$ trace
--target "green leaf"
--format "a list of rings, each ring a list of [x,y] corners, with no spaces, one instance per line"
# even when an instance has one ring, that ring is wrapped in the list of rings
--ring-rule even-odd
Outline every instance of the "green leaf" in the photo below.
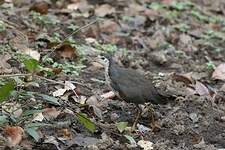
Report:
[[[41,97],[48,102],[55,105],[60,105],[60,103],[59,103],[57,98],[43,94],[35,93],[36,95]]]
[[[2,115],[0,117],[0,125],[4,124],[4,123],[8,122],[7,117],[8,116]]]
[[[33,59],[29,58],[31,59],[27,59],[23,60],[23,64],[24,64],[26,69],[30,72],[33,72],[38,68],[39,64],[37,60]]]
[[[149,6],[149,8],[153,9],[154,10],[158,10],[163,8],[164,6],[164,5],[156,2],[152,2]]]
[[[86,128],[93,133],[94,131],[95,133],[96,127],[96,126],[89,118],[88,119],[86,115],[82,113],[78,113],[77,115],[79,120],[85,127]]]
[[[116,123],[116,126],[117,128],[120,132],[121,133],[124,131],[128,124],[128,122],[118,122],[120,123]]]
[[[31,128],[25,128],[25,130],[30,136],[34,138],[36,142],[38,142],[40,138],[40,137],[37,131],[36,132],[37,128],[38,127],[33,127]]]
[[[124,135],[124,138],[125,136],[127,140],[128,139],[131,145],[136,145],[136,142],[133,137],[132,137],[128,135]]]
[[[11,93],[13,90],[15,86],[15,82],[12,80],[10,81],[9,81],[0,88],[0,103],[4,101]]]
[[[23,112],[22,115],[23,117],[31,115],[38,113],[40,113],[44,111],[42,110],[27,110]]]

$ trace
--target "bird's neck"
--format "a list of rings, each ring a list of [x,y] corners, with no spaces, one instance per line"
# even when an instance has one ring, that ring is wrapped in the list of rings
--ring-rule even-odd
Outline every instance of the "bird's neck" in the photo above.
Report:
[[[105,80],[108,82],[110,82],[110,69],[111,65],[110,67],[111,64],[107,65],[105,67]]]

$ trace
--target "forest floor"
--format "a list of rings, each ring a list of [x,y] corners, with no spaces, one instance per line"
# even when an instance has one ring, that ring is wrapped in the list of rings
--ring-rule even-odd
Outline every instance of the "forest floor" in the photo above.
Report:
[[[225,0],[219,0],[72,0],[49,0],[45,1],[23,0],[18,1],[0,0],[0,104],[0,149],[51,149],[56,150],[103,149],[190,150],[214,150],[225,149],[225,57]],[[134,132],[130,130],[137,112],[135,105],[120,100],[116,97],[112,97],[110,89],[105,83],[103,66],[95,61],[96,56],[103,53],[110,54],[121,67],[130,68],[137,70],[153,80],[156,87],[160,90],[166,89],[174,96],[167,105],[153,105],[154,112],[144,111]],[[153,112],[154,122],[150,117]]]

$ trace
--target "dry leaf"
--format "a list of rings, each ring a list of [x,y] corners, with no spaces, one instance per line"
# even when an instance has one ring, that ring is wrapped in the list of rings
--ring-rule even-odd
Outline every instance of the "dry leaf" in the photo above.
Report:
[[[145,150],[152,150],[153,149],[153,145],[152,147],[153,143],[152,142],[143,140],[140,140],[140,142],[139,140],[137,144],[142,148]]]
[[[60,88],[62,89],[57,89],[57,90],[53,92],[53,96],[56,97],[64,95],[64,94],[67,90],[68,89],[64,89]]]
[[[63,135],[63,138],[67,139],[71,139],[72,138],[72,134],[71,131],[66,128],[63,128],[65,129],[61,129],[59,132]]]
[[[14,127],[7,127],[4,129],[4,133],[6,137],[8,140],[9,146],[15,146],[19,144],[22,140],[23,135],[24,131],[21,127],[17,126],[12,126]]]
[[[112,91],[105,93],[101,95],[102,98],[109,99],[113,99],[111,98],[115,97],[115,93]]]
[[[201,82],[197,81],[196,80],[195,88],[196,92],[201,96],[208,95],[210,95],[208,88],[203,84]]]
[[[103,17],[110,14],[115,13],[116,9],[115,11],[115,8],[108,4],[104,4],[95,9],[95,15],[101,17]]]
[[[102,119],[102,110],[98,107],[100,107],[99,101],[97,100],[96,96],[92,95],[94,96],[89,97],[86,102],[86,104],[87,104],[91,107],[93,108],[94,113],[98,118]]]
[[[60,47],[56,49],[56,54],[61,57],[65,59],[66,58],[73,59],[77,58],[76,49],[72,47],[72,46],[68,44],[65,44]]]
[[[42,113],[43,112],[36,114],[32,121],[38,121],[42,122],[44,118],[44,117]]]
[[[216,67],[212,75],[213,80],[214,79],[221,80],[225,80],[225,62],[224,64],[220,64],[220,65]]]
[[[119,30],[119,26],[116,22],[109,20],[107,20],[105,21],[100,24],[100,28],[101,32],[107,33],[111,33],[116,32]]]
[[[47,14],[48,13],[49,5],[48,3],[44,1],[39,1],[41,2],[37,2],[32,5],[30,9],[31,10],[37,12],[41,14]]]
[[[32,58],[37,60],[38,62],[40,59],[40,53],[37,51],[33,50],[30,48],[24,48],[26,49],[21,49],[23,53],[28,55],[32,57]]]
[[[87,0],[78,0],[80,1],[76,1],[71,4],[67,5],[67,9],[72,10],[79,10],[84,13],[89,11],[91,9],[92,5],[88,4]]]
[[[54,107],[50,108],[45,108],[43,112],[44,117],[49,120],[52,119],[58,118],[56,117],[62,112],[60,111],[59,111]]]
[[[74,84],[69,81],[65,81],[65,87],[63,87],[67,90],[74,90],[76,87]]]

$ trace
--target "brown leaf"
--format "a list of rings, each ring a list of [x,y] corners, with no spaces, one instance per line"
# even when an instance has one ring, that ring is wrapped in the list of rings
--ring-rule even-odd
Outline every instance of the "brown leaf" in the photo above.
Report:
[[[105,17],[103,16],[109,15],[113,13],[115,13],[116,9],[115,11],[115,8],[108,4],[104,4],[102,5],[101,5],[97,8],[95,10],[95,15],[101,17]]]
[[[76,51],[76,49],[72,47],[72,46],[68,44],[65,44],[60,47],[56,49],[56,54],[61,57],[64,58],[74,59],[78,57]]]
[[[207,87],[202,83],[198,81],[196,81],[195,88],[196,92],[201,96],[208,95],[210,95],[210,93]]]
[[[118,31],[119,27],[117,23],[113,21],[109,20],[107,20],[105,21],[100,24],[100,28],[101,32],[110,33],[112,33]]]
[[[71,139],[72,138],[72,134],[71,131],[66,128],[62,128],[64,129],[59,130],[60,134],[62,134],[63,138],[67,139]]]
[[[52,108],[45,108],[43,112],[44,117],[49,120],[51,119],[55,119],[61,112],[62,111],[58,111],[55,107],[50,107]]]
[[[89,97],[86,102],[86,104],[88,104],[92,109],[93,107],[93,111],[96,116],[101,119],[102,119],[102,110],[98,107],[100,107],[100,104],[96,97],[97,96],[92,95],[94,96]]]
[[[48,3],[44,1],[39,1],[41,2],[37,2],[32,5],[30,9],[31,10],[37,12],[41,14],[47,14],[48,13],[49,5]]]
[[[53,71],[55,75],[60,74],[62,72],[63,68],[52,68],[52,72]]]
[[[213,71],[212,78],[214,79],[221,80],[225,80],[225,63],[221,64],[215,68],[214,73]]]
[[[9,146],[15,146],[19,144],[22,140],[23,135],[24,131],[21,127],[17,126],[12,126],[14,127],[7,127],[4,129],[4,133],[6,137],[8,140]]]

